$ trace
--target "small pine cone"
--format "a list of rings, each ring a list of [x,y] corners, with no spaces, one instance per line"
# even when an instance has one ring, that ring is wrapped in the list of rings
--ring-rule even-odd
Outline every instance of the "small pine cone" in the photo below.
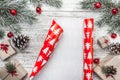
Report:
[[[108,66],[107,69],[108,74],[111,75],[115,75],[117,71],[115,70],[117,69],[112,66]]]
[[[107,67],[106,70],[107,68],[107,73],[111,73],[111,67]]]
[[[12,40],[15,46],[16,47],[21,50],[25,49],[28,45],[29,41],[29,37],[27,36],[22,35],[18,35],[18,36],[13,38]]]
[[[112,75],[116,75],[117,73],[116,67],[115,69],[114,66],[104,66],[102,69],[103,73],[110,76]]]
[[[109,51],[110,49],[111,54],[115,55],[119,55],[120,53],[120,43],[114,43],[109,46]]]

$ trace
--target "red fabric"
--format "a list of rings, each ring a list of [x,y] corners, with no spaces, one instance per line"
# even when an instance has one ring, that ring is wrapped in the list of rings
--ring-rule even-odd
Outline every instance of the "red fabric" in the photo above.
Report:
[[[11,72],[8,71],[8,73],[9,73],[13,76],[11,77],[15,76],[18,76],[17,71],[15,70]]]
[[[63,29],[53,20],[52,24],[49,30],[46,38],[44,42],[44,44],[39,54],[33,69],[30,75],[30,80],[31,80],[39,73],[42,68],[47,62],[48,61],[51,54],[53,52],[57,42],[58,42],[58,41],[60,37],[61,33],[63,33]]]
[[[0,49],[6,52],[7,53],[9,45],[7,44],[0,44]]]
[[[92,75],[93,71],[92,68],[93,64],[92,66],[93,62],[93,38],[92,34],[93,36],[94,23],[94,19],[92,18],[87,18],[89,19],[85,19],[84,22],[85,26],[84,24],[84,71],[83,69],[84,73],[84,79],[82,80],[94,80],[92,79]]]

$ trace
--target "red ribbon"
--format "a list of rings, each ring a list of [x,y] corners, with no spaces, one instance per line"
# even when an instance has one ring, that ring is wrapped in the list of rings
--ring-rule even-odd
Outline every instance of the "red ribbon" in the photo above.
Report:
[[[106,78],[110,77],[114,78],[112,79],[115,80],[114,76],[112,75],[106,75]]]
[[[9,73],[13,76],[11,77],[15,76],[18,76],[17,71],[15,70],[11,72],[9,70],[8,73]]]
[[[7,44],[0,44],[0,49],[1,49],[7,53],[9,45]]]
[[[106,38],[104,42],[107,44],[108,44],[108,40]]]

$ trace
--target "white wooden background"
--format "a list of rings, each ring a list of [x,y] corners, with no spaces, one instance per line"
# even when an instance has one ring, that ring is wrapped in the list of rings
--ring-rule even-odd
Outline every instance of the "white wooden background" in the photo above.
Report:
[[[10,59],[15,58],[21,62],[21,63],[25,68],[28,72],[30,74],[36,60],[38,54],[42,46],[48,30],[50,26],[53,19],[56,20],[57,23],[61,25],[61,26],[64,30],[64,33],[59,42],[59,43],[49,61],[46,65],[41,71],[35,78],[34,80],[83,80],[83,57],[83,22],[84,18],[88,18],[91,17],[95,19],[95,21],[99,19],[99,13],[91,12],[87,12],[84,10],[82,10],[80,4],[79,6],[79,2],[83,0],[64,0],[63,1],[63,5],[61,9],[58,9],[51,7],[47,5],[43,5],[42,7],[43,11],[42,14],[37,16],[38,20],[37,22],[32,25],[22,24],[22,33],[27,35],[31,38],[29,47],[23,51],[18,52],[18,53],[10,58]],[[95,48],[94,46],[95,51],[94,53],[94,57],[98,57],[102,58],[106,56],[107,55],[105,51],[100,48],[99,47],[96,43],[96,39],[103,35],[106,35],[107,33],[107,26],[103,28],[98,28],[96,24],[95,26],[94,35],[95,42],[94,43]],[[2,67],[6,61],[1,61],[0,59],[0,67]],[[94,80],[100,80],[95,74],[94,76]],[[7,33],[10,30],[6,30],[6,35]],[[7,39],[7,37],[6,36],[3,40]]]

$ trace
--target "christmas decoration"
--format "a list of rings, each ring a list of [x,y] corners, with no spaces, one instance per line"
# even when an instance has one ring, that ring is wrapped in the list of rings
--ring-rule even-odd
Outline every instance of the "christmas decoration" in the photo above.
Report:
[[[92,77],[93,69],[92,71],[93,61],[93,35],[92,37],[93,33],[94,23],[94,19],[92,18],[86,18],[88,19],[84,19],[85,26],[84,27],[84,37],[85,35],[84,40],[84,80],[93,80]]]
[[[116,55],[120,54],[120,43],[112,43],[111,45],[110,43],[109,49],[111,53],[111,54]]]
[[[120,29],[119,26],[120,28],[119,15],[120,17],[119,11],[120,7],[119,6],[120,0],[118,3],[114,3],[113,0],[84,0],[79,4],[81,4],[83,9],[87,9],[92,10],[96,12],[100,12],[101,14],[100,19],[96,22],[99,27],[105,27],[102,25],[107,24],[109,27],[108,32],[113,33],[111,32],[116,32],[120,33]]]
[[[16,16],[17,15],[17,11],[15,9],[11,9],[10,12],[13,16]]]
[[[7,53],[9,45],[7,44],[0,44],[0,49],[6,52]]]
[[[100,65],[98,65],[94,68],[94,72],[103,80],[119,80],[120,78],[119,74],[120,75],[119,71],[120,69],[120,60],[118,56],[109,55],[103,59],[99,64]]]
[[[23,80],[24,78],[27,74],[27,72],[20,63],[16,60],[12,60],[6,64],[5,67],[0,68],[0,78],[3,80]]]
[[[0,30],[0,39],[3,38],[3,37],[5,34],[3,30]]]
[[[8,38],[12,38],[14,36],[12,32],[10,32],[7,34]]]
[[[4,60],[8,58],[17,52],[12,48],[13,47],[9,44],[11,43],[7,40],[8,41],[5,41],[1,43],[0,44],[0,57],[3,61]]]
[[[97,9],[101,8],[101,3],[100,2],[96,2],[94,5],[95,8]]]
[[[2,27],[9,28],[12,32],[17,33],[20,31],[20,25],[18,24],[23,23],[25,23],[23,22],[30,24],[30,25],[38,19],[34,18],[36,17],[34,13],[27,7],[27,1],[25,0],[3,0],[1,1],[0,2],[0,18],[1,16],[0,21],[0,27]]]
[[[38,8],[37,6],[36,11],[38,14],[41,14],[42,10],[39,6]]]
[[[118,13],[118,9],[117,8],[113,8],[112,11],[113,16],[114,15]]]
[[[99,64],[100,60],[99,62],[99,58],[96,58],[92,61],[96,64]]]
[[[21,35],[19,35],[15,37],[12,39],[13,44],[14,42],[15,47],[16,47],[21,50],[25,49],[28,45],[29,41],[29,37],[27,36]]]
[[[49,30],[46,38],[44,42],[44,44],[39,54],[34,67],[31,74],[30,75],[30,80],[32,80],[38,73],[47,62],[48,61],[50,56],[54,50],[56,45],[59,40],[62,33],[63,33],[63,29],[53,20],[52,24]]]
[[[43,0],[45,1],[41,0],[30,0],[33,4],[39,6],[37,5],[41,6],[42,3],[44,3],[54,7],[60,8],[62,5],[62,1],[60,0]]]
[[[98,39],[98,44],[99,44],[101,48],[105,48],[109,46],[110,42],[110,38],[109,40],[108,36],[103,36]]]
[[[117,35],[116,33],[112,33],[111,36],[112,39],[114,39],[118,36]]]
[[[11,63],[7,63],[5,66],[8,72],[9,73],[13,76],[14,75],[16,75],[16,69],[15,64]]]
[[[110,76],[114,78],[113,75],[116,75],[117,71],[116,72],[116,68],[113,67],[115,66],[102,66],[102,71],[104,75],[105,73],[106,77],[110,77]]]

